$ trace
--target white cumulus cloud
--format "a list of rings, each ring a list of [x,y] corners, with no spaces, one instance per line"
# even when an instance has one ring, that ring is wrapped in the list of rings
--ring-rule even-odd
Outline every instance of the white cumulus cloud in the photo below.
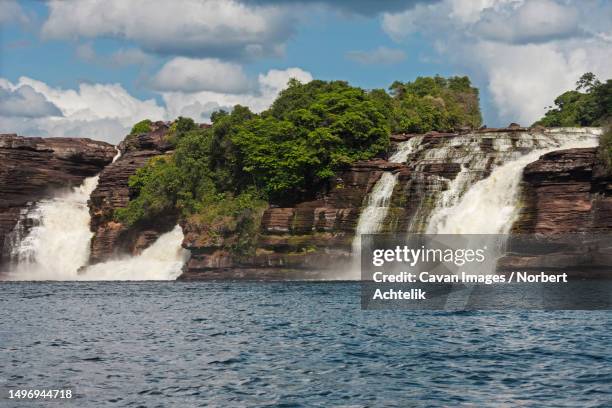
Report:
[[[146,118],[161,119],[165,118],[165,109],[157,104],[154,100],[140,100],[132,96],[119,84],[80,84],[78,89],[63,89],[50,86],[43,82],[26,77],[20,77],[17,83],[13,84],[4,79],[0,80],[0,87],[5,88],[33,90],[28,92],[33,95],[38,95],[57,110],[40,111],[36,117],[16,117],[16,115],[8,115],[5,110],[0,111],[0,124],[3,132],[12,132],[30,136],[56,136],[89,137],[116,143],[122,139],[134,123]]]
[[[62,89],[28,77],[21,77],[15,84],[0,77],[0,133],[16,133],[28,136],[52,136],[85,137],[117,143],[123,139],[133,124],[143,119],[160,120],[170,120],[180,116],[188,116],[199,122],[209,121],[211,113],[220,109],[230,110],[235,104],[241,104],[249,107],[257,113],[268,107],[292,77],[304,82],[312,80],[311,74],[298,68],[289,68],[282,70],[271,70],[258,76],[254,86],[242,93],[228,93],[208,91],[192,92],[173,91],[160,93],[166,105],[161,107],[154,99],[142,100],[130,95],[120,84],[80,84],[77,89]],[[15,98],[26,98],[27,102],[15,102]]]
[[[47,99],[44,95],[36,91],[30,85],[23,85],[16,87],[7,81],[2,81],[0,84],[0,116],[31,118],[50,116],[62,116],[61,110]]]
[[[197,59],[181,57],[177,57],[167,62],[153,78],[152,83],[154,88],[161,91],[177,91],[188,92],[209,91],[229,93],[238,93],[245,92],[248,88],[248,80],[240,65],[221,61],[217,59],[208,58],[204,59]]]
[[[500,124],[514,122],[529,125],[542,116],[546,107],[552,104],[555,97],[573,87],[580,75],[589,71],[604,79],[612,76],[612,48],[610,44],[612,3],[570,0],[443,0],[437,3],[418,5],[413,9],[397,13],[387,13],[383,15],[382,26],[390,37],[400,43],[409,36],[418,32],[431,43],[433,51],[444,64],[455,68],[462,74],[469,74],[488,95],[496,109]]]
[[[578,10],[572,6],[562,5],[550,0],[532,0],[521,4],[511,3],[497,10],[486,9],[475,27],[475,31],[485,39],[510,43],[536,43],[576,36],[580,34]]]
[[[237,104],[247,106],[255,112],[260,112],[269,107],[280,91],[286,87],[289,79],[294,78],[303,83],[307,83],[313,79],[311,74],[299,68],[290,68],[283,70],[273,69],[264,74],[259,75],[255,86],[248,92],[236,94],[206,91],[186,93],[182,92],[163,92],[162,95],[170,117],[183,116],[189,116],[199,121],[207,121],[212,112],[219,109],[229,109]]]
[[[233,0],[192,0],[170,1],[144,0],[83,0],[75,1],[53,0],[48,3],[49,15],[42,28],[42,33],[45,38],[61,39],[111,37],[132,41],[145,51],[168,55],[201,56],[227,58],[247,58],[282,54],[286,41],[294,31],[294,15],[284,8],[276,6],[252,6]]]

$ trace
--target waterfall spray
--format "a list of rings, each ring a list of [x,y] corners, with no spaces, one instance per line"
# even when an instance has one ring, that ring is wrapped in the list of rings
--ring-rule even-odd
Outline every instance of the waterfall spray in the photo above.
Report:
[[[183,236],[181,227],[177,225],[173,230],[160,236],[154,243],[139,255],[131,257],[127,256],[122,259],[111,260],[106,262],[86,267],[78,276],[78,280],[176,280],[181,273],[183,264],[188,260],[189,252],[181,247]]]

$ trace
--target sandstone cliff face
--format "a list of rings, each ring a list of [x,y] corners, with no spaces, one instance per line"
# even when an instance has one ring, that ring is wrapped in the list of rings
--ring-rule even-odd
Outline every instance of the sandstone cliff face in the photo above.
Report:
[[[453,133],[432,133],[425,135],[393,135],[392,141],[395,145],[419,137],[419,148],[409,153],[404,164],[381,159],[357,163],[332,180],[329,190],[317,199],[287,207],[270,207],[263,212],[256,248],[247,255],[233,255],[226,249],[231,238],[212,237],[188,220],[180,220],[185,236],[183,246],[191,252],[191,258],[185,266],[182,279],[273,278],[284,279],[294,277],[331,278],[330,272],[340,263],[345,271],[351,259],[352,244],[359,216],[373,187],[385,171],[397,176],[387,215],[379,232],[423,232],[433,207],[461,172],[464,179],[472,183],[487,176],[493,167],[538,147],[544,130],[515,127],[511,129],[487,129],[475,132]],[[604,229],[611,229],[610,178],[599,170],[594,148],[548,154],[525,170],[523,209],[515,231],[549,233]],[[170,230],[177,221],[175,214],[156,220],[155,224],[128,228],[113,220],[114,211],[128,204],[131,194],[127,179],[153,157],[170,153],[171,146],[166,140],[168,126],[158,121],[151,133],[129,136],[119,146],[122,156],[103,170],[97,187],[90,198],[91,228],[94,234],[91,244],[91,263],[101,262],[121,253],[136,254],[149,245],[163,233]]]
[[[115,147],[107,143],[78,138],[50,138],[24,137],[13,134],[1,134],[0,139],[0,250],[0,263],[4,262],[2,254],[6,254],[5,236],[13,230],[22,212],[32,203],[52,196],[55,191],[80,185],[84,178],[97,174],[107,164],[111,162],[116,153]]]
[[[491,129],[476,137],[474,141],[459,133],[430,133],[426,135],[405,134],[391,136],[394,151],[400,143],[418,137],[419,149],[408,155],[406,163],[396,163],[380,159],[357,163],[348,170],[338,175],[328,194],[318,200],[301,203],[289,208],[268,208],[263,215],[257,247],[254,256],[237,258],[222,248],[223,242],[212,242],[202,239],[202,234],[188,222],[181,224],[185,233],[184,247],[191,251],[191,259],[186,265],[181,279],[250,278],[290,278],[294,277],[329,278],[344,277],[332,275],[340,269],[348,272],[351,260],[352,244],[360,214],[374,185],[385,171],[398,175],[387,216],[382,226],[381,233],[405,232],[413,229],[418,233],[423,226],[417,223],[426,220],[433,203],[461,169],[461,163],[468,163],[470,154],[460,144],[467,141],[477,146],[484,145],[482,156],[488,158],[472,170],[476,177],[485,177],[490,172],[495,154],[487,153],[492,150],[493,139],[499,138],[498,132],[509,133],[507,129]],[[515,133],[527,131],[523,128],[517,128],[506,135],[509,144],[518,137]]]
[[[513,227],[513,231],[519,233],[531,233],[553,235],[572,233],[597,232],[608,233],[612,232],[612,179],[598,162],[596,147],[586,149],[571,149],[548,153],[526,167],[523,174],[522,196],[522,206],[519,218]]]
[[[186,221],[182,225],[185,236],[183,246],[191,251],[191,257],[184,269],[184,273],[179,279],[235,279],[246,278],[285,279],[293,277],[330,278],[329,272],[337,263],[345,263],[350,260],[351,245],[362,204],[368,192],[384,171],[398,172],[404,165],[380,160],[356,163],[348,170],[339,174],[333,182],[329,193],[317,200],[300,203],[292,207],[272,207],[265,210],[261,222],[260,234],[255,254],[251,256],[235,257],[223,248],[223,242],[203,240],[200,232]]]
[[[498,267],[502,270],[531,270],[536,271],[557,269],[569,272],[572,277],[592,278],[600,276],[609,278],[609,271],[612,266],[612,253],[609,248],[609,236],[612,232],[612,176],[599,161],[596,147],[583,149],[570,149],[548,153],[526,167],[523,174],[522,187],[522,207],[518,218],[513,227],[513,233],[521,234],[509,242],[508,249],[509,253],[498,262]]]
[[[128,136],[119,146],[121,156],[101,172],[97,188],[93,192],[90,199],[91,229],[94,234],[91,243],[90,263],[95,263],[104,261],[119,253],[125,253],[136,254],[149,245],[162,233],[170,230],[174,225],[174,220],[160,220],[155,225],[139,227],[128,230],[121,224],[113,220],[114,210],[126,206],[130,198],[130,190],[128,184],[129,177],[146,164],[152,157],[164,154],[170,150],[171,146],[166,139],[168,128],[163,122],[155,122],[152,132],[144,134]]]

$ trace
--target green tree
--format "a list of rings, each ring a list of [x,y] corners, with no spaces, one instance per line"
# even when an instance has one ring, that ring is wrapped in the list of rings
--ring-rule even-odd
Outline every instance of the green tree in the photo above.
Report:
[[[383,105],[361,89],[353,87],[342,81],[313,81],[307,84],[292,81],[287,89],[281,93],[269,110],[238,127],[232,138],[234,145],[238,146],[243,159],[243,170],[252,177],[253,183],[273,202],[288,203],[314,195],[335,172],[357,160],[368,159],[387,151],[389,140],[389,131]]]
[[[153,159],[130,179],[132,198],[126,208],[117,211],[116,218],[128,225],[152,222],[160,215],[170,213],[191,221],[212,237],[220,237],[233,248],[244,248],[248,241],[246,231],[254,229],[267,202],[287,204],[315,196],[335,173],[356,160],[368,159],[387,151],[389,140],[389,129],[382,95],[375,97],[361,89],[352,87],[345,82],[335,81],[331,82],[317,81],[307,84],[291,81],[288,88],[281,93],[270,109],[258,115],[238,104],[230,113],[222,111],[212,114],[212,128],[200,128],[189,118],[179,118],[171,125],[167,135],[175,144],[174,154]]]
[[[582,75],[576,84],[576,89],[565,92],[557,97],[554,101],[555,106],[548,109],[543,117],[534,124],[550,127],[600,126],[602,126],[609,122],[612,116],[612,80],[608,80],[603,83],[599,81],[593,73],[588,72]]]
[[[390,128],[405,131],[444,130],[466,125],[479,125],[478,94],[467,77],[441,78],[419,78],[411,83],[393,83],[390,94],[380,89],[367,92],[342,81],[311,81],[305,85],[293,79],[266,111],[257,115],[244,106],[236,105],[231,112],[219,111],[211,115],[212,127],[199,127],[191,119],[180,117],[171,124],[166,136],[174,145],[174,153],[155,158],[130,178],[131,199],[127,207],[116,212],[116,218],[128,225],[153,222],[160,216],[170,214],[190,221],[189,225],[198,227],[202,235],[230,249],[244,253],[252,245],[263,209],[270,203],[285,205],[312,198],[324,191],[331,177],[355,161],[370,159],[388,152]],[[146,130],[145,124],[137,124],[138,131]]]
[[[392,112],[390,119],[391,128],[393,132],[406,132],[423,133],[434,130],[439,131],[449,131],[464,127],[475,128],[480,126],[482,121],[479,105],[478,90],[472,86],[468,77],[452,77],[447,79],[439,76],[433,77],[418,77],[415,81],[403,83],[396,80],[389,88],[390,92],[393,97]]]

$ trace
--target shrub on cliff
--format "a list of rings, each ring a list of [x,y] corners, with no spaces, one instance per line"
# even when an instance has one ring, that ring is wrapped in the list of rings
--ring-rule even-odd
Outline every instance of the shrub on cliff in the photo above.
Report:
[[[135,135],[147,133],[151,131],[152,127],[152,121],[148,119],[146,119],[139,122],[134,125],[133,126],[130,132],[130,135]]]
[[[576,89],[565,92],[557,97],[554,101],[556,107],[550,107],[542,118],[533,124],[551,127],[599,126],[603,125],[612,119],[612,79],[602,83],[591,72],[583,74],[576,84]]]
[[[180,116],[170,125],[166,138],[172,145],[176,145],[179,139],[183,136],[188,132],[196,129],[197,125],[193,119]]]
[[[467,76],[445,78],[438,76],[433,77],[419,77],[413,82],[404,83],[396,81],[389,87],[392,95],[390,122],[392,131],[396,133],[403,132],[423,133],[434,130],[439,131],[448,131],[464,127],[473,128],[479,127],[482,122],[482,118],[479,106],[479,93],[477,88],[471,86],[470,80]]]

